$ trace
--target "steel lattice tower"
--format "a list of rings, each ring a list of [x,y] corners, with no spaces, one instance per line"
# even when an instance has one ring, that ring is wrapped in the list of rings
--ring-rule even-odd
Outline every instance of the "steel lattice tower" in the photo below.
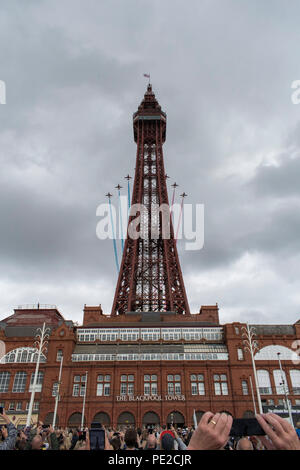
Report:
[[[161,205],[166,204],[169,211],[169,205],[162,147],[166,137],[166,115],[161,109],[152,90],[152,86],[149,84],[143,100],[133,116],[134,139],[137,144],[136,166],[132,198],[132,204],[143,204],[147,210],[140,213],[140,238],[134,239],[127,235],[112,310],[112,315],[120,315],[129,312],[173,312],[189,315],[190,313],[176,246],[172,221],[169,214],[168,218],[170,237],[164,240],[162,225],[162,214],[152,211],[153,204]],[[128,227],[136,216],[130,215]],[[156,230],[156,234],[153,238],[153,226]]]

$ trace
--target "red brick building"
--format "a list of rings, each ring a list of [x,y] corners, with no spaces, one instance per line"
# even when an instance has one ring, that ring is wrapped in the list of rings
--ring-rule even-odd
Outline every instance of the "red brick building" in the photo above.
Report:
[[[63,355],[63,368],[58,411],[58,424],[71,426],[80,424],[86,373],[87,371],[87,388],[85,414],[85,423],[90,424],[95,418],[110,425],[133,424],[139,426],[170,421],[192,425],[194,409],[198,415],[205,410],[217,411],[226,410],[236,417],[241,417],[247,412],[254,410],[249,376],[255,386],[250,354],[243,350],[242,323],[219,324],[218,306],[202,306],[199,313],[187,317],[170,313],[129,313],[120,318],[104,315],[100,307],[85,307],[82,326],[75,326],[72,321],[66,321],[56,308],[51,306],[21,307],[15,310],[13,315],[0,321],[0,340],[5,343],[6,353],[0,361],[0,403],[17,421],[20,415],[24,419],[30,398],[30,384],[35,368],[33,344],[36,330],[44,321],[50,329],[48,351],[40,367],[40,379],[36,390],[34,413],[44,422],[51,422],[54,408],[55,393],[61,355]],[[277,352],[281,352],[281,359],[294,417],[300,404],[300,370],[295,341],[300,339],[300,321],[292,325],[255,325],[260,352],[256,356],[256,364],[263,405],[282,408],[284,397],[279,370]]]
[[[61,356],[64,357],[58,409],[58,424],[65,426],[80,425],[83,406],[83,396],[86,394],[85,421],[88,425],[95,420],[111,425],[126,424],[138,425],[173,422],[192,426],[194,409],[198,417],[204,411],[210,410],[214,412],[225,410],[237,418],[254,411],[251,384],[255,384],[250,354],[243,350],[242,323],[220,324],[218,306],[202,306],[199,313],[191,314],[187,299],[180,267],[172,223],[169,238],[164,238],[160,216],[152,217],[148,209],[148,218],[142,227],[145,235],[151,234],[151,222],[155,220],[158,237],[126,238],[116,291],[111,315],[103,314],[101,307],[85,307],[82,325],[76,327],[72,321],[67,321],[55,307],[47,306],[18,307],[11,316],[0,320],[0,338],[6,354],[0,359],[0,404],[13,416],[16,423],[23,424],[26,417],[37,353],[33,345],[37,328],[46,323],[50,333],[48,349],[41,363],[35,398],[34,413],[44,422],[52,423]],[[259,386],[264,406],[284,412],[284,380],[294,413],[300,405],[300,358],[295,351],[300,340],[300,321],[290,325],[257,325],[256,330],[260,351],[256,356]],[[166,115],[161,109],[149,83],[144,99],[133,117],[134,138],[137,143],[136,171],[131,203],[144,203],[149,209],[152,204],[168,204],[168,199],[162,147],[166,137]],[[282,359],[283,375],[279,368],[277,352]]]

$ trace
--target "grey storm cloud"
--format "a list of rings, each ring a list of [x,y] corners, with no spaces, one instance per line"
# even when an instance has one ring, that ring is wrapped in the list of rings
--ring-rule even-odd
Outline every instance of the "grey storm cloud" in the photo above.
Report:
[[[300,4],[295,1],[261,1],[208,0],[183,2],[178,0],[111,0],[106,2],[75,0],[16,1],[3,2],[0,23],[0,79],[7,83],[7,105],[0,105],[0,156],[1,272],[0,281],[1,303],[0,318],[7,316],[15,305],[36,302],[56,304],[66,317],[81,321],[83,304],[102,304],[105,312],[110,311],[117,279],[111,240],[100,241],[96,236],[96,210],[108,191],[114,192],[113,202],[117,201],[115,186],[119,183],[125,188],[124,175],[134,173],[136,145],[133,141],[132,116],[143,97],[146,85],[143,73],[150,73],[154,91],[167,117],[167,139],[164,149],[166,171],[170,176],[169,185],[176,181],[188,195],[187,202],[205,204],[205,248],[196,252],[184,250],[184,241],[177,242],[188,296],[193,313],[199,311],[200,305],[219,303],[222,321],[247,320],[270,322],[295,322],[299,317],[299,233],[300,107],[291,103],[291,83],[300,78],[300,69],[296,48],[300,38],[298,23]]]

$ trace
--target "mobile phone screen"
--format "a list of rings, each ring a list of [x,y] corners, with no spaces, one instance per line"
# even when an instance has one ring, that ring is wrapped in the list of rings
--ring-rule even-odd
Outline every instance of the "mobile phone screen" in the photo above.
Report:
[[[249,418],[245,419],[233,419],[233,422],[232,427],[230,432],[230,436],[235,437],[259,435],[265,435],[264,431],[261,427],[256,418]]]

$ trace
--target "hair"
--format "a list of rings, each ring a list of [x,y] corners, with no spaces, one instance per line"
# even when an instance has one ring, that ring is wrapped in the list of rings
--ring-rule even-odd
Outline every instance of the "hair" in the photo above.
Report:
[[[254,450],[254,448],[252,442],[246,437],[242,437],[244,438],[239,439],[237,443],[236,450]],[[241,444],[246,443],[246,441],[248,445],[248,449],[241,449]]]
[[[137,433],[135,429],[127,429],[125,435],[125,442],[127,447],[135,447],[137,438]]]
[[[15,446],[15,450],[25,450],[26,445],[27,443],[25,439],[18,439],[16,442]]]
[[[110,443],[112,446],[114,451],[116,451],[120,449],[121,447],[121,441],[119,437],[120,436],[116,436],[111,439]]]

